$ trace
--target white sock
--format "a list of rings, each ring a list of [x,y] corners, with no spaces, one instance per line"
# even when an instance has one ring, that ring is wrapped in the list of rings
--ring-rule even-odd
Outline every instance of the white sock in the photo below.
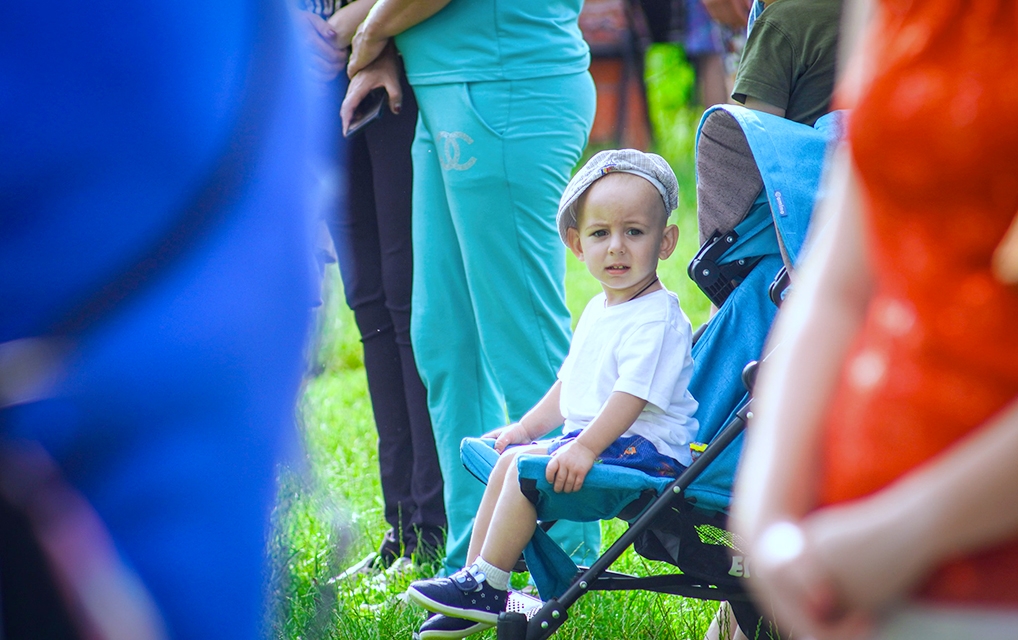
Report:
[[[481,573],[485,574],[485,581],[493,587],[502,590],[508,590],[510,572],[500,569],[484,560],[482,557],[478,556],[473,565]]]

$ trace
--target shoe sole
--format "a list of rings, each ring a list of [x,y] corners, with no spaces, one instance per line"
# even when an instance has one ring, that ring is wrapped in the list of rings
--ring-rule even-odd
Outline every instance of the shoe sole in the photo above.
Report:
[[[486,624],[493,627],[497,623],[499,612],[488,613],[474,609],[462,609],[450,606],[432,599],[420,592],[411,586],[407,590],[407,594],[409,599],[429,611],[443,614],[448,616]]]
[[[414,640],[458,640],[491,628],[495,625],[487,623],[476,622],[469,627],[459,630],[431,630],[422,632],[418,631],[413,634]]]
[[[375,568],[374,565],[379,557],[376,552],[372,552],[360,561],[347,569],[337,576],[331,579],[330,583],[345,581],[357,576],[362,576],[374,574],[380,574],[381,570]]]

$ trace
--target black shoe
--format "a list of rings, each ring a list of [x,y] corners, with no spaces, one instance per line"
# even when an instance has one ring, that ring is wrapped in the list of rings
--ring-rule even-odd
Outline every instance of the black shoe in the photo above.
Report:
[[[384,536],[378,552],[372,552],[334,578],[334,581],[343,581],[358,576],[381,575],[395,563],[401,557],[401,550],[399,541],[393,531],[389,530]]]
[[[474,566],[457,571],[451,577],[416,581],[409,586],[407,594],[410,599],[430,611],[468,620],[496,625],[499,613],[506,610],[508,591],[494,588],[486,582],[486,576]]]
[[[414,635],[414,640],[458,640],[490,628],[494,625],[483,622],[476,622],[448,616],[441,614],[432,614]]]
[[[385,533],[377,554],[377,562],[381,569],[385,569],[392,565],[395,561],[403,555],[403,549],[398,534],[392,528]]]

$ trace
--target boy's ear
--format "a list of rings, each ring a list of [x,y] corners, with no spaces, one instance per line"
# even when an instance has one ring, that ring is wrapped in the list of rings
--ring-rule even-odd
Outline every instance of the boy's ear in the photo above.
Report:
[[[679,235],[679,230],[676,224],[670,224],[665,227],[662,238],[661,247],[659,254],[659,259],[663,260],[668,258],[676,248]]]
[[[582,262],[584,261],[584,257],[578,230],[576,227],[569,227],[566,231],[566,241],[569,248],[576,257]]]

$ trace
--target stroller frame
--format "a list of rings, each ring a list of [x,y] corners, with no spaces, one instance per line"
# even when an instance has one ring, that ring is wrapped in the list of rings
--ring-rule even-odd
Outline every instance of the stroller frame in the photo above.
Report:
[[[711,398],[697,398],[711,405],[706,414],[715,416],[701,425],[701,437],[707,446],[679,476],[662,488],[659,482],[613,514],[630,522],[630,527],[588,568],[579,567],[566,587],[568,577],[563,571],[556,591],[548,595],[543,606],[527,618],[519,613],[505,613],[498,626],[498,640],[542,640],[551,636],[569,619],[569,608],[587,592],[641,590],[706,600],[730,601],[741,629],[750,637],[776,637],[777,629],[762,617],[748,597],[743,582],[749,571],[725,563],[735,540],[705,541],[699,524],[724,525],[732,477],[718,484],[718,474],[733,474],[738,453],[729,449],[744,431],[753,411],[750,394],[734,393],[737,383],[729,379],[729,389]],[[820,175],[828,144],[840,137],[843,129],[841,113],[823,117],[814,128],[732,105],[709,108],[702,118],[697,136],[710,115],[720,111],[738,123],[755,158],[764,186],[756,201],[735,229],[714,232],[694,260],[690,275],[710,267],[709,279],[693,278],[722,309],[693,339],[731,329],[744,319],[737,310],[741,300],[725,301],[743,288],[746,301],[768,306],[771,319],[788,281],[786,267],[798,261],[815,197],[820,193]],[[707,369],[723,364],[732,375],[742,367],[742,383],[751,394],[758,358],[762,357],[763,335],[740,338],[744,344],[719,359],[701,350]],[[646,558],[668,561],[684,572],[638,577],[609,570],[631,545]],[[521,490],[536,504],[545,487],[538,491],[539,479],[521,472]],[[543,520],[535,537],[553,523]],[[765,230],[765,221],[775,229],[773,234]],[[727,311],[729,319],[716,323]]]
[[[581,569],[573,583],[562,596],[548,600],[528,621],[525,636],[526,640],[543,640],[551,636],[568,618],[568,609],[585,593],[592,591],[643,590],[705,600],[724,600],[749,601],[745,591],[722,587],[686,574],[670,574],[640,577],[609,571],[609,567],[614,563],[648,526],[680,499],[693,480],[699,477],[705,468],[744,431],[748,419],[752,417],[750,400],[737,411],[734,419],[722,429],[716,438],[696,460],[666,488],[632,524],[589,568]],[[500,632],[498,636],[499,640],[523,640]],[[755,371],[756,362],[747,366],[747,372]],[[744,374],[745,379],[753,374]]]

